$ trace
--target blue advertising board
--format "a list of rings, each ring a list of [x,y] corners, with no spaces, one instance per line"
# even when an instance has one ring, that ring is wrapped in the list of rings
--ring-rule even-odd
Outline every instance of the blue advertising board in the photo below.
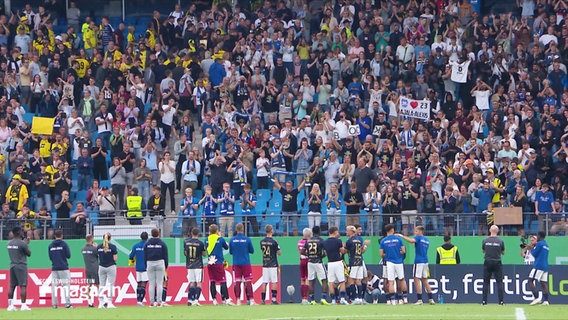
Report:
[[[480,303],[483,289],[483,265],[430,265],[431,277],[429,281],[435,297],[443,296],[445,303]],[[532,266],[518,265],[503,265],[505,303],[515,303],[524,304],[530,302],[534,297],[529,289],[527,277]],[[551,304],[565,304],[568,300],[568,266],[560,265],[550,266],[549,277],[550,296],[549,300]],[[301,302],[300,291],[299,266],[283,265],[281,269],[281,282],[282,302]],[[497,303],[497,287],[493,279],[490,284],[490,290],[489,303]],[[368,269],[378,275],[382,275],[382,265],[367,265]],[[413,283],[408,283],[410,303],[415,303]],[[407,277],[407,283],[412,273],[412,265],[405,265],[405,273]],[[293,285],[295,289],[294,295],[288,297],[287,290],[288,285]],[[321,291],[319,285],[315,290],[317,300]],[[382,282],[380,288],[382,289]]]

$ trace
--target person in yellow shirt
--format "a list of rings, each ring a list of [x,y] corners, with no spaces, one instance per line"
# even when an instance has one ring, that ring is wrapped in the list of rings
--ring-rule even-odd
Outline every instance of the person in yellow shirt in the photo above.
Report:
[[[127,41],[127,46],[134,47],[136,46],[136,40],[135,31],[135,27],[133,26],[128,26]]]
[[[43,135],[40,138],[39,149],[40,155],[44,160],[48,160],[50,158],[51,154],[52,146],[49,136]]]
[[[76,70],[78,75],[80,79],[84,79],[90,66],[90,62],[86,59],[82,57],[77,57],[74,62],[73,67]]]
[[[6,171],[6,163],[7,157],[2,153],[0,153],[0,174],[4,174]]]
[[[306,42],[304,38],[301,38],[299,43],[296,48],[299,56],[301,60],[306,61],[309,59],[309,53],[311,48]]]
[[[123,58],[119,65],[119,69],[123,74],[125,76],[129,75],[128,74],[128,70],[130,70],[133,66],[132,58],[128,57],[124,59]]]
[[[23,230],[26,234],[27,238],[37,240],[39,239],[34,231],[36,228],[35,220],[36,216],[35,212],[30,210],[29,206],[26,204],[24,204],[20,211],[17,213],[16,218],[20,220],[21,226]]]
[[[486,179],[490,181],[490,186],[495,192],[492,201],[493,204],[497,204],[500,202],[500,198],[501,194],[504,190],[504,186],[500,179],[499,178],[495,176],[494,171],[491,167],[486,171],[487,175]]]
[[[55,174],[59,172],[58,166],[55,166],[51,164],[46,167],[46,173],[50,174],[49,175],[49,180],[48,184],[50,188],[54,188],[55,187],[55,183],[54,178],[55,178]]]
[[[140,66],[143,70],[147,67],[146,66],[148,56],[148,52],[147,48],[145,44],[141,42],[140,44],[139,42],[139,48],[138,57],[140,60],[141,61]]]
[[[85,34],[87,30],[90,27],[91,23],[91,17],[87,16],[86,18],[85,16],[85,22],[82,24],[81,29],[81,33],[84,34]]]
[[[98,28],[95,23],[91,21],[89,28],[87,28],[83,34],[83,36],[84,48],[88,55],[92,57],[93,49],[97,47],[97,32]]]
[[[56,139],[56,141],[52,143],[51,147],[53,151],[58,150],[60,155],[65,155],[67,152],[68,147],[68,143],[65,142],[60,134],[57,134]]]
[[[152,22],[149,22],[148,25],[145,35],[146,45],[150,48],[154,48],[156,44],[156,34],[157,34],[154,28],[154,26]]]
[[[109,58],[113,61],[121,60],[122,58],[122,52],[120,52],[113,41],[110,41],[108,45],[108,49],[104,57],[105,59],[109,59]]]
[[[6,202],[9,206],[11,210],[15,212],[19,212],[26,203],[29,198],[27,187],[19,180],[21,179],[20,175],[16,174],[12,178],[11,182],[5,194]]]

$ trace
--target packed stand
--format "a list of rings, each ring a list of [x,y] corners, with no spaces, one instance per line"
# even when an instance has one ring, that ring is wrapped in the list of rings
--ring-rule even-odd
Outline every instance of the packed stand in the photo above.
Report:
[[[426,226],[426,234],[453,234],[459,221],[464,234],[485,234],[496,207],[522,207],[525,225],[505,227],[509,234],[547,228],[551,234],[566,234],[565,212],[568,205],[568,147],[567,10],[566,2],[559,0],[521,0],[511,13],[482,15],[466,1],[360,1],[265,1],[251,9],[251,2],[219,0],[210,7],[176,7],[168,14],[155,10],[152,16],[125,19],[84,16],[72,1],[65,17],[53,17],[48,8],[26,6],[16,13],[0,17],[0,143],[2,147],[0,189],[3,198],[4,238],[11,224],[22,224],[30,238],[50,237],[53,228],[64,228],[72,236],[83,237],[86,223],[113,224],[123,215],[134,225],[172,213],[180,217],[172,233],[187,234],[190,227],[220,222],[221,232],[231,234],[236,214],[241,214],[254,235],[262,224],[276,217],[282,233],[296,234],[303,224],[341,227],[341,223],[364,223],[367,234],[378,235],[386,223],[400,223],[405,234],[418,222]],[[53,134],[33,134],[32,116],[53,118]],[[403,110],[427,105],[430,111],[420,116]]]

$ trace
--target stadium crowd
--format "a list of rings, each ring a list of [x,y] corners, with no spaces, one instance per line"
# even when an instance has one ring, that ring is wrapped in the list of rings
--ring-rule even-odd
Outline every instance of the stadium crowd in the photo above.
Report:
[[[521,0],[510,13],[481,15],[468,1],[351,1],[265,1],[251,9],[251,2],[219,0],[209,7],[176,7],[168,14],[155,10],[152,16],[122,22],[112,18],[84,16],[72,1],[64,19],[46,8],[27,5],[15,13],[0,17],[0,189],[4,202],[0,216],[5,219],[20,219],[29,237],[40,238],[33,230],[56,216],[63,226],[80,236],[91,210],[105,217],[125,209],[133,224],[146,213],[155,216],[177,213],[187,218],[186,233],[202,214],[211,225],[220,217],[221,232],[232,233],[236,205],[249,215],[256,233],[261,215],[254,192],[277,186],[282,197],[282,212],[299,216],[308,212],[310,227],[321,224],[321,213],[327,213],[329,226],[339,227],[339,215],[347,212],[348,224],[357,224],[362,208],[374,222],[371,234],[381,234],[380,226],[401,220],[404,234],[420,219],[426,227],[425,234],[454,233],[455,216],[442,213],[471,213],[472,230],[481,234],[491,224],[493,207],[516,206],[527,212],[525,227],[543,228],[543,214],[551,213],[551,233],[565,233],[568,228],[564,213],[568,204],[568,134],[568,81],[566,70],[568,55],[567,3],[561,0]],[[406,98],[431,104],[426,120],[402,115],[400,104]],[[31,120],[35,115],[53,119],[53,134],[37,134],[41,119]],[[181,205],[174,197],[182,193]]]

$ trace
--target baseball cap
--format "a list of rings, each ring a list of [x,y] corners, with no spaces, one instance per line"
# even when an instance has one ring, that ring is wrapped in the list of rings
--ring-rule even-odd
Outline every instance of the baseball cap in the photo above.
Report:
[[[21,175],[17,174],[15,174],[12,178],[12,180],[21,180]]]
[[[490,169],[487,169],[487,173],[494,173],[494,170],[492,168],[488,168]]]

